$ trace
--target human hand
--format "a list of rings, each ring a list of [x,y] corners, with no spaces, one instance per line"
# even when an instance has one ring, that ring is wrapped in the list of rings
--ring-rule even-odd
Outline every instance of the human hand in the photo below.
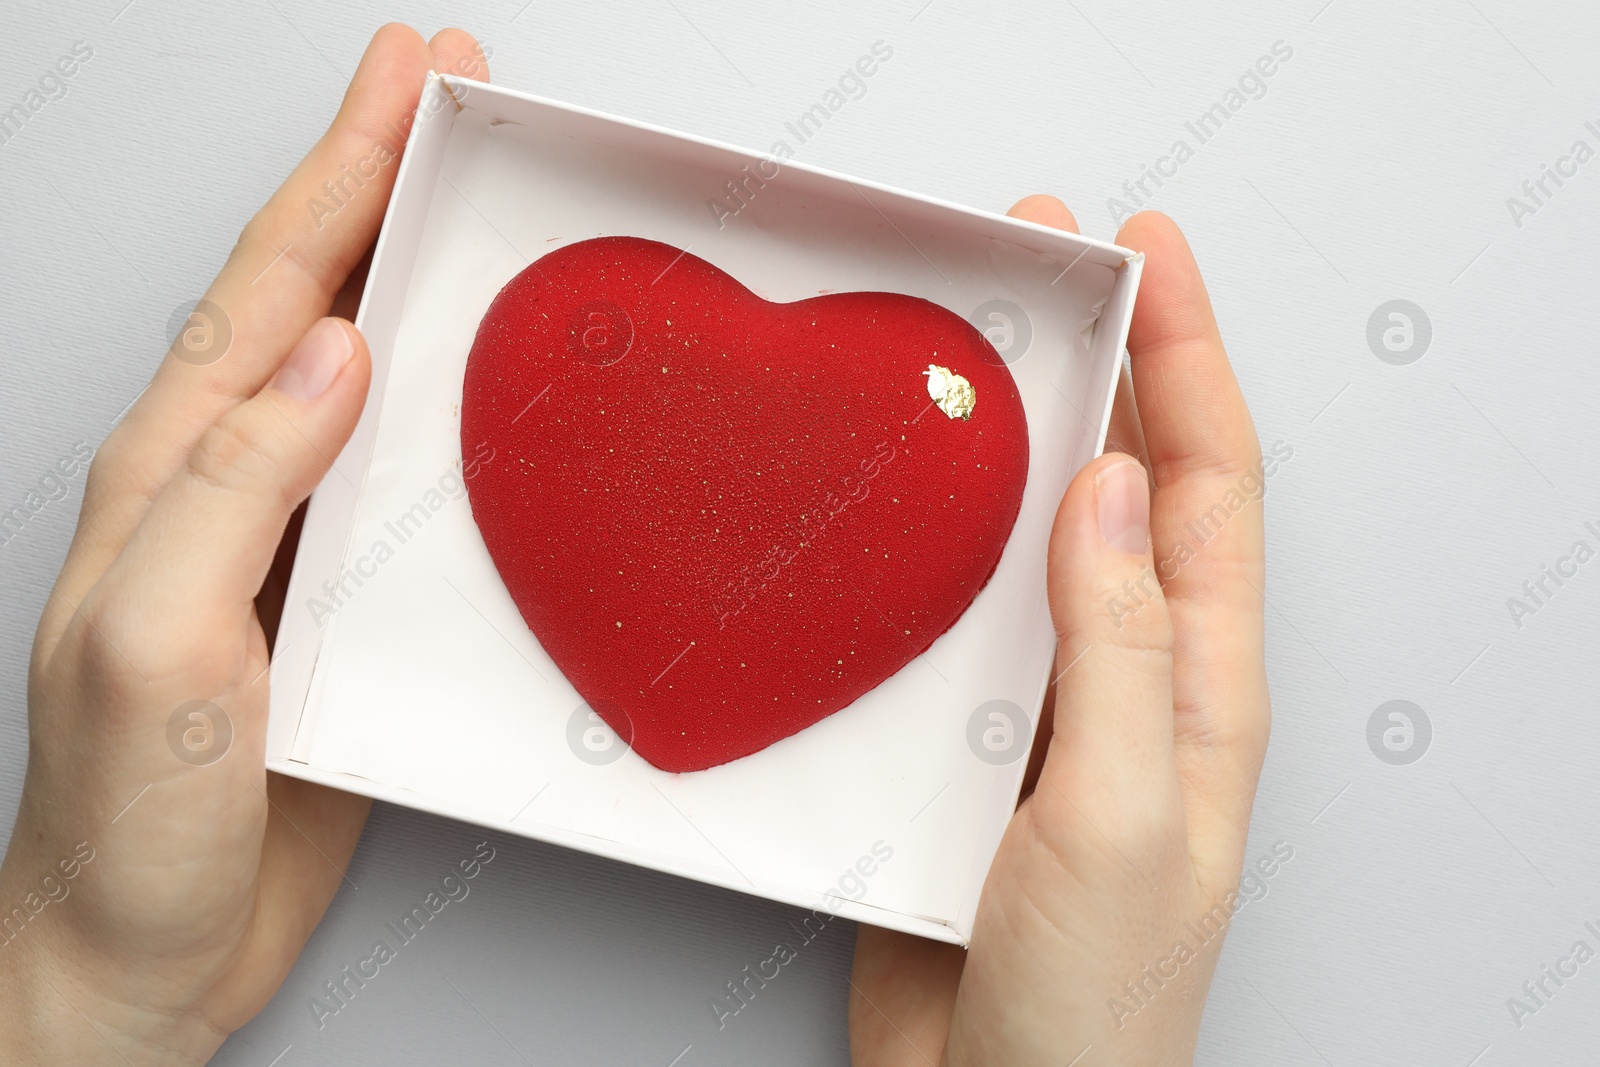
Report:
[[[851,1047],[857,1067],[1005,1065],[1160,1067],[1192,1063],[1204,1001],[1234,902],[1271,713],[1264,670],[1262,457],[1250,417],[1228,362],[1198,268],[1182,235],[1166,217],[1147,211],[1128,220],[1117,241],[1147,256],[1129,339],[1133,389],[1122,379],[1108,443],[1146,461],[1110,451],[1078,473],[1060,504],[1049,547],[1048,594],[1058,639],[1053,694],[1048,695],[1021,801],[992,862],[968,950],[865,926],[858,929],[850,1006]],[[1075,231],[1072,214],[1053,197],[1021,200],[1011,215]],[[1231,516],[1199,546],[1185,525],[1213,515],[1215,504]]]
[[[412,28],[391,24],[377,32],[327,133],[244,231],[206,297],[231,323],[232,345],[208,366],[175,348],[94,459],[76,535],[39,625],[30,666],[28,768],[17,820],[0,874],[0,906],[8,917],[0,949],[0,1062],[54,1064],[202,1063],[274,995],[341,882],[370,805],[366,799],[264,772],[268,659],[282,598],[275,579],[292,556],[291,515],[327,471],[358,421],[371,375],[365,340],[341,315],[355,307],[427,70],[487,79],[486,57],[469,34],[447,29],[426,43]],[[196,765],[170,743],[169,721],[190,701],[210,701],[212,726],[231,724],[231,748]]]

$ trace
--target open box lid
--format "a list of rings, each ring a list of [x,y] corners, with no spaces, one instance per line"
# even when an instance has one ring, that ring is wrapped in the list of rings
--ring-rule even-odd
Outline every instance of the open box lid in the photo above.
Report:
[[[1054,510],[1071,475],[1102,449],[1142,261],[1128,249],[489,85],[430,75],[411,129],[357,319],[373,354],[373,380],[361,422],[309,506],[272,666],[267,767],[280,773],[794,904],[950,942],[966,943],[984,876],[1014,807],[1055,644],[1044,597],[1044,551]],[[1031,459],[1022,510],[995,575],[959,621],[927,651],[849,707],[750,758],[679,776],[652,768],[583,716],[579,697],[528,631],[487,556],[465,500],[458,426],[462,368],[478,321],[501,286],[531,261],[567,242],[624,233],[688,247],[770,300],[796,300],[827,290],[889,290],[924,297],[966,316],[998,305],[1016,350],[1004,352],[1028,413]],[[996,755],[968,743],[975,714],[1002,701],[1027,720],[1013,746]]]

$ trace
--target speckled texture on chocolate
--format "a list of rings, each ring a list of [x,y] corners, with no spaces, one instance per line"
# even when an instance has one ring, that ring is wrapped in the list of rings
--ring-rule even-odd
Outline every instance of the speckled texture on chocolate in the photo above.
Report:
[[[839,710],[899,670],[953,625],[993,573],[1020,507],[1028,460],[1026,423],[1015,383],[990,344],[962,318],[926,300],[886,293],[841,293],[786,304],[767,302],[709,263],[680,249],[635,237],[586,240],[552,252],[520,272],[496,297],[480,326],[468,359],[462,402],[462,454],[481,457],[468,481],[472,509],[487,548],[530,629],[586,701],[649,763],[669,771],[699,770],[749,755]],[[965,379],[980,402],[967,418],[950,417],[929,397],[929,365]]]

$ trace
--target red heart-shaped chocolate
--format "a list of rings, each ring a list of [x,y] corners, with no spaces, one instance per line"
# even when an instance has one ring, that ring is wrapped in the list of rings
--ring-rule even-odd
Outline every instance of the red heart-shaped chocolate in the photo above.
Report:
[[[590,706],[647,761],[669,772],[703,769],[751,754],[832,714],[894,674],[954,624],[993,573],[1020,507],[1028,460],[1026,421],[1015,383],[989,341],[959,316],[926,300],[888,293],[842,293],[787,303],[767,302],[706,261],[665,244],[633,238],[600,238],[565,246],[525,268],[496,296],[479,328],[467,362],[462,401],[462,452],[473,513],[492,559],[533,634]]]

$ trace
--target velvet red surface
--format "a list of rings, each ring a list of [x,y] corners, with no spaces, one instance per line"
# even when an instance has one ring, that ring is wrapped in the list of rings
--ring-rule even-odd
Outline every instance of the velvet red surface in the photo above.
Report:
[[[551,252],[522,271],[494,298],[470,349],[462,399],[462,453],[473,515],[506,588],[539,642],[590,706],[650,764],[674,772],[704,769],[754,753],[838,711],[901,669],[954,624],[993,574],[1020,507],[1028,461],[1027,427],[1015,382],[989,342],[963,318],[927,300],[889,293],[835,293],[791,303],[767,302],[715,266],[681,249],[635,237],[586,240]],[[950,418],[928,396],[930,364],[968,378],[977,396],[971,419]]]

